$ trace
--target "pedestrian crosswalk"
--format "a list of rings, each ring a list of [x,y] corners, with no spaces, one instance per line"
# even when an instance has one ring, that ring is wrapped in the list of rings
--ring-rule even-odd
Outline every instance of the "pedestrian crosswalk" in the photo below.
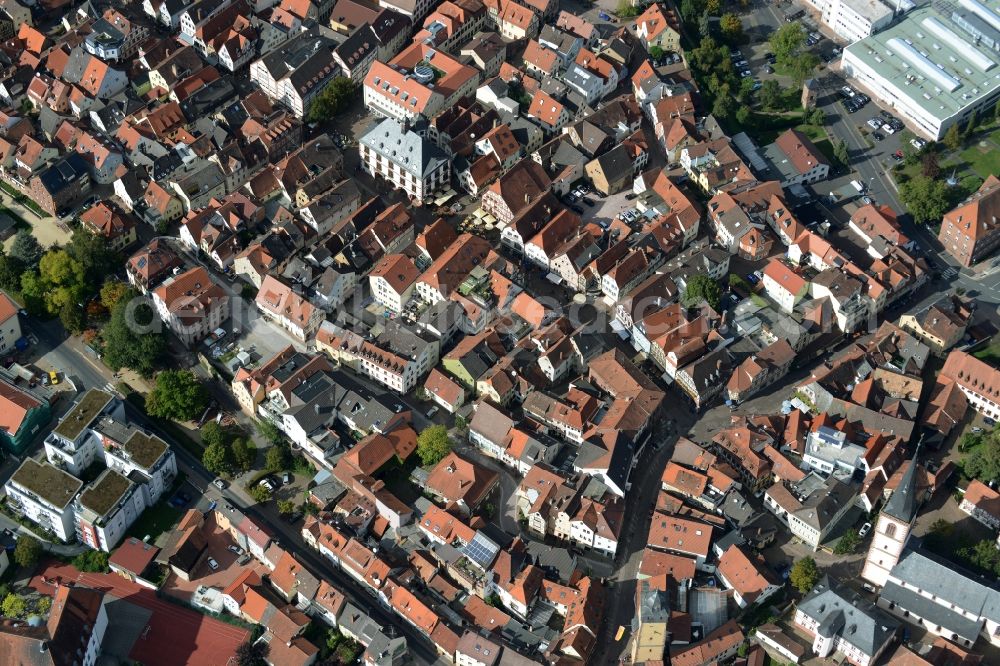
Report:
[[[957,275],[958,275],[959,271],[953,267],[949,267],[941,272],[941,277],[944,279],[949,279]]]
[[[112,382],[108,382],[103,386],[101,390],[110,393],[119,397],[122,397],[116,385]]]

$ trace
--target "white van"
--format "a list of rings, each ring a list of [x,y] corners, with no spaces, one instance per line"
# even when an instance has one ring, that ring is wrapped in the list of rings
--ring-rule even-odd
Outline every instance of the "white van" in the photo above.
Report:
[[[861,181],[857,180],[852,180],[850,184],[860,193],[864,193],[866,189],[865,185]]]

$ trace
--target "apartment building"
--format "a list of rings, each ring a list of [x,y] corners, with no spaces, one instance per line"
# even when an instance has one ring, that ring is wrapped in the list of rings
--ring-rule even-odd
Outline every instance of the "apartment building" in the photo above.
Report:
[[[992,254],[1000,244],[1000,223],[997,216],[1000,211],[1000,180],[994,175],[990,175],[976,193],[972,194],[968,199],[944,216],[938,238],[945,250],[965,266],[971,266]]]
[[[310,302],[302,295],[293,291],[292,287],[280,281],[272,275],[266,275],[255,300],[256,307],[266,319],[275,323],[302,342],[311,339],[324,319],[325,313]]]
[[[74,541],[76,534],[74,524],[75,515],[73,501],[84,484],[79,479],[47,462],[39,463],[28,457],[5,484],[5,489],[10,507],[25,518],[64,541]]]
[[[206,269],[199,266],[167,279],[152,292],[154,306],[158,316],[185,345],[189,347],[198,342],[230,318],[230,298],[223,288],[216,284]]]
[[[953,380],[965,395],[970,406],[988,418],[1000,421],[1000,370],[962,351],[951,351],[940,373],[941,377]]]
[[[97,550],[109,552],[120,542],[126,531],[145,510],[146,504],[139,486],[126,477],[112,469],[107,469],[93,482],[77,496],[74,506],[77,538],[83,543]]]

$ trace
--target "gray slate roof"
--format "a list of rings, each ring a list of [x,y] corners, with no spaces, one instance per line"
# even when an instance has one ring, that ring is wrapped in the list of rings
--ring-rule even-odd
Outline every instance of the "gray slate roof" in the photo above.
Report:
[[[448,158],[445,152],[429,141],[414,132],[410,131],[395,119],[385,119],[362,137],[360,142],[378,154],[407,172],[420,179],[434,172]]]
[[[832,584],[828,577],[824,577],[798,605],[798,609],[810,617],[819,621],[819,633],[827,635],[835,634],[868,655],[874,655],[892,636],[900,624],[870,603],[865,601],[855,593]]]

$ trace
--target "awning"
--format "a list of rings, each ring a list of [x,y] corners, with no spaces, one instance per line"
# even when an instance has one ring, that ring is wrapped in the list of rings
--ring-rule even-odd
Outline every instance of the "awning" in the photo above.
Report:
[[[442,206],[452,198],[456,195],[453,191],[452,193],[446,193],[434,200],[434,206]]]
[[[546,275],[546,279],[555,284],[562,284],[562,277],[555,273],[549,273]]]

